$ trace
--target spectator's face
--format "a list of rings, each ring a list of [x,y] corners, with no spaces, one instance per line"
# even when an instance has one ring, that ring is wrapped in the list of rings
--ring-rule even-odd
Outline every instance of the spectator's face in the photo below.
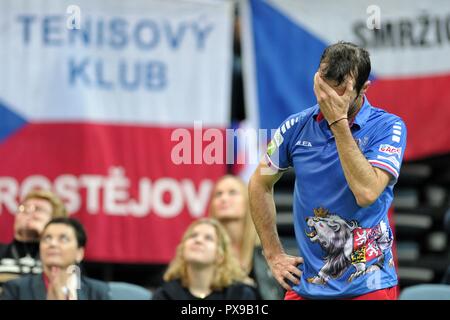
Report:
[[[183,253],[185,261],[190,264],[200,265],[202,266],[209,265],[213,265],[216,263],[218,247],[218,240],[216,232],[214,226],[207,224],[204,223],[196,225],[191,231],[190,234],[185,241],[184,246]]]
[[[55,223],[49,225],[43,232],[40,242],[40,255],[43,265],[48,268],[55,267],[66,268],[79,262],[83,259],[84,253],[84,249],[78,247],[75,231],[71,226],[60,223]]]
[[[247,199],[243,192],[246,192],[246,188],[244,191],[242,184],[238,180],[231,177],[227,177],[217,183],[213,196],[211,206],[212,216],[222,222],[229,220],[244,219],[247,211]]]
[[[46,200],[37,198],[26,199],[19,207],[16,214],[14,226],[15,234],[15,238],[20,241],[30,242],[31,241],[38,241],[41,234],[45,226],[50,220],[52,216],[52,207],[50,202]]]

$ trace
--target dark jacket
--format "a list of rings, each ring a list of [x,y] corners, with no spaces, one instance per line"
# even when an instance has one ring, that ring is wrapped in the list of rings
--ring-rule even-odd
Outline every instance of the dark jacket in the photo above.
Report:
[[[235,283],[221,291],[214,291],[203,299],[193,296],[188,289],[183,287],[180,280],[172,280],[172,281],[164,283],[161,287],[156,290],[153,296],[153,300],[256,300],[257,295],[256,294],[255,289],[250,286],[246,285],[242,283]]]
[[[15,240],[7,244],[0,244],[0,287],[6,282],[24,275],[35,274],[40,274],[42,270],[41,262],[39,258],[39,242],[23,242]]]
[[[6,282],[3,287],[3,291],[0,298],[3,300],[46,300],[46,288],[42,274],[37,275],[29,275],[21,277],[21,278]],[[81,277],[81,284],[80,288],[77,292],[78,300],[109,300],[109,288],[106,283],[86,277]]]

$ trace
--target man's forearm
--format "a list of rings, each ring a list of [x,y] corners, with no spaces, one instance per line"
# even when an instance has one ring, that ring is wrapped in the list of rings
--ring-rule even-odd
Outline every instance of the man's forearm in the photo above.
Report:
[[[378,192],[376,187],[378,183],[377,175],[372,166],[360,151],[352,135],[349,127],[347,121],[341,121],[331,126],[332,131],[334,135],[339,156],[345,177],[349,186],[356,198],[358,205],[363,206],[369,205],[372,202],[378,197]]]
[[[249,184],[249,196],[251,212],[255,226],[263,247],[266,258],[285,252],[284,251],[280,242],[276,226],[276,212],[273,195],[273,188],[268,189],[261,184],[257,182],[252,178]]]

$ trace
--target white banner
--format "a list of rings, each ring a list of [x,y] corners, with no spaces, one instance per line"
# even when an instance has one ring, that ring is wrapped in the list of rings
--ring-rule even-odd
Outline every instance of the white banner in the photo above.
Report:
[[[194,120],[203,120],[204,124],[223,126],[227,124],[229,116],[233,5],[228,1],[123,0],[82,0],[72,1],[48,0],[2,0],[0,4],[0,57],[2,73],[0,80],[0,99],[14,112],[31,121],[81,121],[86,120],[105,123],[139,123],[155,125],[192,125]]]
[[[9,242],[12,238],[14,214],[23,194],[34,188],[52,189],[62,198],[70,212],[83,222],[91,240],[86,252],[86,259],[101,261],[167,263],[171,259],[183,232],[194,219],[206,215],[214,181],[226,173],[226,164],[222,162],[205,162],[211,151],[211,131],[222,133],[229,124],[232,59],[233,3],[228,1],[134,0],[81,0],[73,1],[51,0],[0,0],[0,242]],[[183,159],[181,163],[174,161],[173,153]],[[216,159],[224,153],[215,152]]]

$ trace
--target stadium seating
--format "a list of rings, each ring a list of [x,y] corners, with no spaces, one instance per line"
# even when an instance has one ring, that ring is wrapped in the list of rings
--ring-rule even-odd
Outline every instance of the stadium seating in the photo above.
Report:
[[[110,290],[110,298],[113,300],[150,300],[152,296],[151,292],[143,287],[134,284],[123,282],[110,282],[108,283]]]
[[[450,300],[450,285],[438,284],[422,284],[413,286],[407,288],[402,291],[399,298],[401,300]]]

